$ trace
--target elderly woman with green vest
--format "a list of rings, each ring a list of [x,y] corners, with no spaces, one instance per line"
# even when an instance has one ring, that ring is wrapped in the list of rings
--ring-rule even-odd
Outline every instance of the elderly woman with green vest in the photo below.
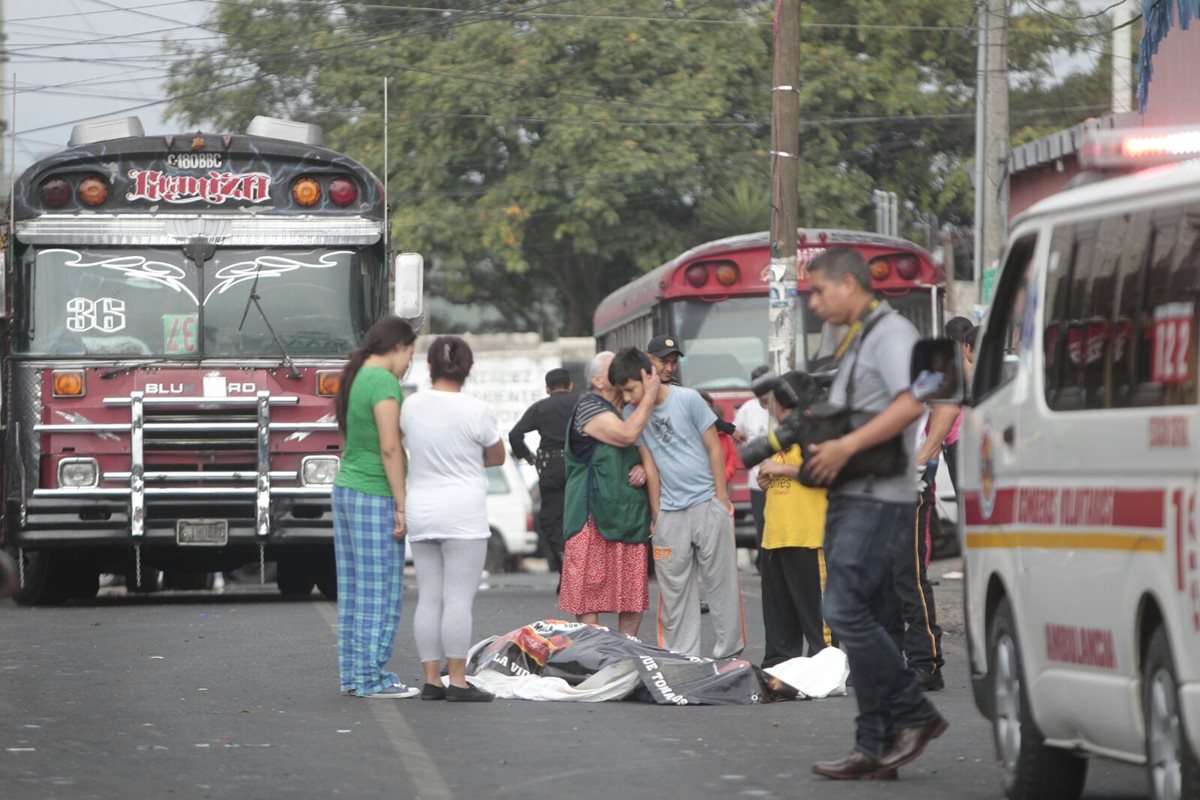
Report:
[[[650,417],[659,384],[657,373],[642,373],[645,398],[626,421],[618,410],[620,391],[611,385],[607,375],[614,353],[602,352],[589,361],[584,376],[591,391],[579,399],[568,426],[564,456],[567,473],[564,513],[565,545],[559,608],[575,615],[580,622],[598,625],[600,613],[618,613],[620,632],[636,637],[648,601],[646,548],[658,514],[658,473],[646,449],[634,446]]]

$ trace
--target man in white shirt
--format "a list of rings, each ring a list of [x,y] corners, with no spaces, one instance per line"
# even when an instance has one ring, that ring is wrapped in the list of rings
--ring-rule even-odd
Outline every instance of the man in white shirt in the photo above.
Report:
[[[736,429],[735,439],[740,442],[759,438],[768,435],[769,418],[768,403],[771,393],[765,392],[755,398],[746,402],[738,408],[734,418],[734,425]],[[758,464],[749,469],[748,482],[750,493],[751,512],[755,523],[757,552],[756,559],[756,566],[761,575],[762,557],[761,547],[764,525],[765,494],[757,484]],[[752,384],[769,371],[766,365],[754,369],[751,374]]]

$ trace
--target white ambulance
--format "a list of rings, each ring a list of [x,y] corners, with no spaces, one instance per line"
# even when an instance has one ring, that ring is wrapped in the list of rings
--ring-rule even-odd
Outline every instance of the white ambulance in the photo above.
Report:
[[[1154,799],[1200,798],[1200,539],[1197,503],[1200,479],[1200,161],[1159,166],[1065,191],[1036,205],[1015,221],[992,304],[982,326],[960,442],[959,510],[964,542],[969,653],[977,706],[992,722],[1008,798],[1067,800],[1080,797],[1090,754],[1145,765]],[[1141,131],[1097,138],[1083,148],[1096,165],[1123,156],[1161,161],[1200,156],[1200,131]]]

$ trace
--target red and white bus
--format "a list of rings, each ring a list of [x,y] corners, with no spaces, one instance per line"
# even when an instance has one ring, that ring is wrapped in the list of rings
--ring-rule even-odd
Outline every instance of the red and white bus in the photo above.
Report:
[[[713,241],[697,246],[640,277],[603,299],[594,314],[594,330],[599,350],[614,350],[631,346],[644,348],[653,335],[670,334],[678,341],[685,355],[678,375],[683,385],[710,392],[732,420],[734,410],[749,398],[751,370],[767,363],[769,233],[761,232]],[[937,335],[942,325],[944,276],[925,250],[905,240],[872,233],[839,230],[803,229],[798,232],[797,331],[797,368],[801,369],[833,353],[844,332],[822,322],[807,306],[809,290],[806,265],[833,246],[858,249],[870,266],[876,293],[914,323],[923,336]],[[741,531],[748,520],[749,496],[746,470],[738,470],[731,489]]]
[[[277,562],[279,588],[286,594],[335,593],[330,496],[342,449],[332,407],[345,357],[374,321],[393,309],[405,317],[419,314],[421,259],[413,253],[389,258],[384,187],[363,165],[322,146],[318,127],[258,116],[246,134],[145,136],[136,118],[77,126],[68,147],[32,165],[14,185],[14,224],[0,291],[4,451],[0,475],[5,500],[0,518],[0,542],[20,558],[21,603],[45,603],[96,594],[98,573],[125,573],[130,589],[156,588],[159,572],[175,588],[203,588],[212,572]]]

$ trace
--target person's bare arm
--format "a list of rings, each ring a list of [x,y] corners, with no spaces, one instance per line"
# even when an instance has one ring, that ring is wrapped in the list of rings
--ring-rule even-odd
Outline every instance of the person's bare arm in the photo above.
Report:
[[[727,483],[725,477],[725,466],[724,455],[715,425],[709,426],[702,435],[702,440],[707,451],[715,485],[717,499],[733,513],[733,507],[729,497]]]
[[[617,414],[607,413],[601,414],[584,424],[584,433],[600,442],[618,447],[626,447],[634,445],[645,427],[655,404],[660,383],[656,372],[642,372],[643,396],[633,414],[627,419],[623,419]]]
[[[502,438],[484,449],[483,454],[484,466],[489,467],[502,465],[506,459],[506,452]]]
[[[892,402],[865,425],[839,438],[810,446],[805,458],[814,479],[824,486],[831,483],[853,455],[899,434],[924,413],[924,405],[907,390],[895,397]]]
[[[378,433],[381,461],[396,505],[393,536],[397,539],[402,539],[406,533],[405,512],[406,490],[406,475],[400,425],[400,404],[393,398],[385,398],[374,405],[373,412]]]
[[[656,528],[661,509],[660,502],[661,498],[660,493],[661,486],[659,473],[648,448],[642,445],[638,448],[646,480],[646,486],[651,512],[651,535]]]
[[[932,408],[930,415],[929,430],[925,440],[915,458],[916,464],[922,468],[931,458],[937,457],[941,450],[942,444],[950,432],[959,412],[959,407],[955,405],[937,405]]]

